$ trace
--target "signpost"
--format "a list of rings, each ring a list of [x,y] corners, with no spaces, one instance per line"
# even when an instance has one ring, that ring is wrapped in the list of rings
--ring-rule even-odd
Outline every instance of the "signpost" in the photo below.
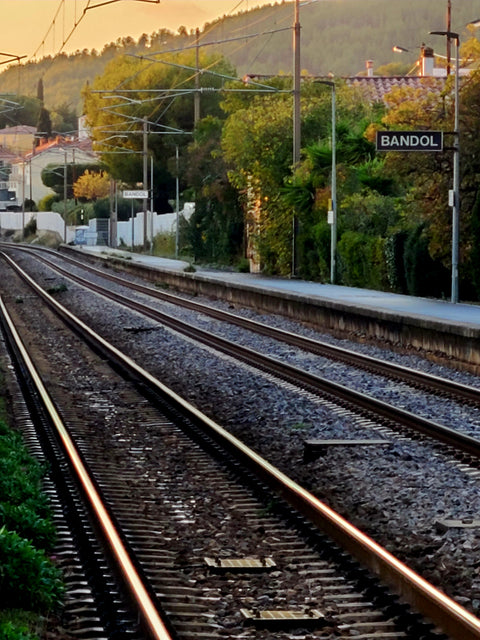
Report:
[[[123,190],[123,198],[128,199],[144,199],[148,198],[149,193],[148,190]]]
[[[123,190],[122,194],[124,199],[132,199],[131,208],[131,212],[132,244],[132,251],[134,247],[134,227],[135,227],[134,223],[133,200],[136,199],[147,199],[149,195],[148,190]],[[146,218],[146,212],[144,212],[145,220]]]
[[[388,131],[378,131],[376,135],[376,147],[377,151],[443,151],[443,131]]]

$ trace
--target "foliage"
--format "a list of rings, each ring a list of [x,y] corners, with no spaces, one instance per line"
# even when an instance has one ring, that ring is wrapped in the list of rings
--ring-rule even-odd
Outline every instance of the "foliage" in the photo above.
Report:
[[[97,163],[87,163],[83,164],[79,163],[75,164],[69,163],[67,165],[59,163],[51,163],[42,169],[41,178],[44,185],[50,188],[63,200],[65,188],[65,168],[66,170],[66,176],[67,198],[74,198],[73,190],[73,186],[76,181],[78,175],[83,175],[86,171],[93,172],[99,172],[103,167]]]
[[[450,288],[448,271],[438,262],[431,258],[428,248],[428,239],[425,234],[423,225],[420,225],[409,233],[405,243],[404,261],[405,265],[405,275],[408,294],[416,296],[447,297]]]
[[[35,97],[15,94],[13,100],[19,107],[14,107],[10,110],[6,109],[0,114],[0,128],[4,128],[8,126],[13,126],[20,123],[30,126],[36,126],[38,121],[41,107],[41,102]]]
[[[383,290],[386,284],[386,272],[383,258],[384,242],[381,238],[353,231],[346,231],[338,243],[338,270],[343,283],[348,286]]]
[[[60,571],[53,565],[44,552],[35,548],[32,543],[15,532],[2,527],[0,531],[0,589],[3,607],[14,607],[21,603],[24,608],[34,611],[50,611],[60,604],[63,592]]]
[[[4,424],[0,423],[0,588],[2,608],[15,607],[45,612],[58,605],[62,592],[60,574],[47,557],[46,552],[52,548],[55,538],[50,509],[45,495],[41,493],[40,486],[44,470],[28,453],[19,435]],[[12,638],[21,637],[19,630],[16,636],[15,626],[2,622],[0,627]]]
[[[95,200],[106,197],[110,191],[110,179],[107,173],[103,171],[91,171],[87,169],[76,181],[73,186],[73,193],[76,198],[82,198],[86,200]]]
[[[52,133],[52,124],[49,111],[42,106],[38,116],[38,120],[36,124],[37,134],[42,136],[43,138],[47,140],[51,137]],[[37,137],[35,140],[37,147],[40,143],[40,137]]]
[[[38,210],[41,211],[51,211],[52,209],[53,203],[57,201],[58,199],[58,195],[56,194],[48,194],[45,196],[39,201],[38,206]]]
[[[223,122],[218,118],[209,115],[196,126],[194,140],[188,150],[188,167],[184,176],[193,189],[195,200],[195,210],[189,221],[184,223],[184,230],[182,234],[196,261],[230,264],[240,257],[243,249],[243,215],[238,203],[237,191],[228,181],[227,168],[223,157],[219,150]]]
[[[401,62],[404,67],[412,68],[418,53],[414,50],[400,57],[392,52],[392,44],[422,43],[428,31],[445,28],[445,3],[428,0],[400,0],[393,4],[384,0],[324,0],[320,2],[306,4],[301,7],[302,43],[302,66],[316,76],[333,72],[335,76],[354,75],[361,72],[367,59],[375,60],[376,68]],[[62,53],[54,57],[49,56],[20,65],[10,65],[0,76],[0,92],[17,93],[20,87],[23,94],[36,97],[39,77],[43,78],[45,107],[53,113],[59,104],[70,104],[78,116],[82,112],[81,88],[103,74],[106,64],[125,53],[141,56],[164,49],[176,49],[194,44],[196,35],[180,31],[176,34],[162,28],[150,35],[144,35],[136,42],[130,37],[121,38],[104,46],[102,51],[79,50],[71,54]],[[266,6],[223,18],[204,25],[203,34],[208,33],[208,41],[222,41],[216,48],[237,68],[240,77],[253,71],[260,74],[288,73],[291,68],[291,37],[288,30],[271,33],[279,27],[291,24],[293,19],[292,3],[271,1],[273,6]],[[462,34],[464,27],[472,18],[471,0],[456,0],[452,29]],[[238,43],[238,36],[251,34],[259,24],[264,36]],[[319,25],[321,29],[322,47],[318,46]],[[228,43],[230,37],[235,37],[235,41]],[[444,48],[440,40],[437,48]],[[18,123],[16,116],[12,122]]]
[[[25,211],[33,212],[37,211],[37,209],[35,201],[31,199],[27,198],[26,198],[24,203]]]
[[[3,640],[37,640],[38,636],[34,635],[29,632],[28,626],[15,624],[14,622],[8,621],[6,622],[0,622],[0,637]]]
[[[143,123],[145,118],[148,123],[148,149],[153,161],[154,182],[153,187],[154,209],[158,212],[171,212],[170,200],[175,200],[176,176],[177,172],[176,149],[179,149],[179,171],[180,189],[183,189],[183,152],[190,140],[189,136],[194,128],[194,115],[192,89],[196,88],[192,71],[196,66],[195,51],[187,51],[177,54],[165,54],[154,64],[150,61],[128,57],[116,58],[84,93],[86,114],[99,150],[111,176],[135,187],[143,180]],[[201,51],[198,64],[205,70],[200,79],[200,87],[220,88],[223,82],[221,74],[232,75],[234,71],[229,63],[217,54],[207,54]],[[201,112],[204,117],[209,115],[220,117],[219,94],[213,90],[201,95]],[[93,93],[91,89],[110,91],[113,86],[130,91],[128,103],[122,97],[109,101],[110,109],[104,110],[105,102],[101,94]],[[116,132],[108,142],[105,131],[125,132],[119,138]],[[184,88],[185,93],[168,93],[170,89]],[[164,93],[158,94],[158,88],[164,89]]]

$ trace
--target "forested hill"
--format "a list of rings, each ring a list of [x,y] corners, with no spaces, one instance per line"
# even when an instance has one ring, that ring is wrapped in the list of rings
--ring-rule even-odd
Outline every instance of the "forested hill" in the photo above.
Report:
[[[355,75],[364,71],[366,59],[374,60],[374,68],[393,62],[414,62],[421,44],[425,42],[441,53],[445,53],[445,39],[438,36],[428,36],[429,31],[446,29],[446,0],[302,0],[300,11],[301,35],[301,65],[303,70],[316,75],[331,73],[337,76]],[[179,31],[174,34],[158,25],[157,30],[144,36],[137,42],[130,38],[123,38],[114,43],[107,44],[101,52],[86,50],[69,55],[65,54],[6,69],[0,76],[0,92],[36,96],[38,79],[43,76],[45,102],[46,108],[53,109],[66,103],[79,114],[81,110],[81,88],[104,70],[105,65],[113,56],[130,53],[142,55],[192,44],[195,37],[179,25]],[[221,50],[235,65],[240,77],[246,73],[261,74],[292,73],[292,27],[294,16],[294,3],[284,1],[205,24],[200,31],[201,43],[211,49]],[[480,16],[472,13],[472,0],[452,0],[452,30],[466,36],[465,25]],[[411,53],[401,56],[392,52],[394,43],[410,49]],[[210,44],[223,40],[221,45]]]

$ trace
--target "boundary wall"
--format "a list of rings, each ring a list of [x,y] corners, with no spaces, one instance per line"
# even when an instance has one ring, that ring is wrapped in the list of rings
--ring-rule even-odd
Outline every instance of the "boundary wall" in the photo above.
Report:
[[[65,229],[65,225],[61,214],[54,212],[20,212],[0,211],[0,232],[6,230],[21,231],[29,222],[32,218],[36,218],[38,231],[55,231],[65,243],[75,243],[77,229],[86,230],[87,244],[97,244],[97,219],[91,219],[87,225],[69,226]],[[116,221],[117,231],[116,243],[112,242],[110,246],[117,246],[122,243],[126,246],[132,247],[144,245],[144,211],[135,213],[128,221]],[[158,214],[154,212],[147,211],[147,236],[149,240],[159,233],[176,233],[177,223],[177,213]],[[187,202],[179,213],[178,218],[189,219],[194,211],[194,203]]]

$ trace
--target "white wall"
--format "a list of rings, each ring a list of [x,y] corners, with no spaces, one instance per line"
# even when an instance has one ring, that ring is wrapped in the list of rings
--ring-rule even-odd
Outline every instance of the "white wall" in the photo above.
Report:
[[[127,221],[121,221],[117,222],[117,247],[123,242],[127,246],[136,246],[143,245],[144,241],[144,216],[143,212],[139,212],[134,215],[132,225],[132,217]],[[176,213],[158,214],[147,211],[147,239],[150,240],[152,236],[152,231],[154,236],[160,233],[176,233]],[[188,220],[194,212],[194,203],[185,203],[183,210],[178,215]]]
[[[63,241],[65,234],[65,227],[63,219],[59,213],[53,212],[1,212],[0,213],[0,230],[12,230],[19,231],[29,222],[31,218],[36,218],[37,222],[37,229],[40,231],[50,231],[57,232]],[[66,232],[66,242],[72,242],[75,236],[75,227],[67,227]]]
[[[65,228],[63,218],[59,213],[51,212],[2,212],[0,214],[0,230],[11,230],[20,231],[34,216],[37,221],[37,230],[42,231],[53,231],[58,233],[62,240],[65,238]],[[147,212],[147,239],[151,238],[152,230],[154,236],[159,233],[176,233],[176,213],[159,214]],[[132,246],[132,218],[128,221],[117,222],[117,247],[122,241],[127,246]],[[144,225],[144,212],[138,212],[133,219],[133,246],[143,245]],[[188,220],[194,211],[194,203],[185,203],[184,209],[178,214]],[[75,238],[75,227],[66,227],[66,243],[73,242]],[[96,229],[95,221],[91,220],[88,225],[92,230]]]

